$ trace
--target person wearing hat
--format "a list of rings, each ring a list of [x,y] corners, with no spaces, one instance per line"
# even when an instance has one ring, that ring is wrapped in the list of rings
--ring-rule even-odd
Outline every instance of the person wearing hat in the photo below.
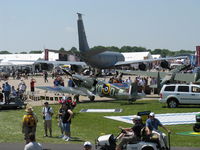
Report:
[[[134,115],[132,119],[134,125],[132,126],[134,127],[129,128],[125,128],[119,127],[122,129],[122,133],[120,134],[118,139],[121,138],[121,139],[120,143],[116,146],[116,150],[121,150],[124,144],[128,143],[129,142],[139,141],[141,138],[141,131],[144,127],[144,125],[143,124],[140,116]]]
[[[50,137],[52,137],[52,117],[54,113],[52,107],[50,107],[48,102],[45,102],[44,105],[46,107],[43,107],[42,112],[44,121],[44,125],[45,135],[43,135],[47,137],[48,136],[47,131],[49,128]]]
[[[147,135],[157,134],[159,137],[160,146],[162,147],[166,147],[167,143],[167,139],[165,134],[158,130],[158,126],[162,127],[163,129],[169,133],[172,132],[164,126],[162,124],[156,117],[155,119],[155,115],[154,112],[152,112],[149,114],[149,118],[146,121],[146,129]]]
[[[35,135],[36,131],[37,124],[38,120],[36,115],[33,111],[33,108],[31,106],[27,106],[25,111],[28,112],[23,116],[22,127],[22,133],[24,134],[24,138],[26,141],[27,144],[28,142],[28,134],[32,133],[33,134]]]
[[[87,141],[85,142],[84,143],[84,150],[92,150],[92,146],[91,142]]]

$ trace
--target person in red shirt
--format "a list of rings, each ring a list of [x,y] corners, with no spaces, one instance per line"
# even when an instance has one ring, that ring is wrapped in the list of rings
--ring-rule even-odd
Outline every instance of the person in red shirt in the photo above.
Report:
[[[35,86],[36,80],[33,78],[31,78],[30,85],[32,95],[33,95],[35,90]]]

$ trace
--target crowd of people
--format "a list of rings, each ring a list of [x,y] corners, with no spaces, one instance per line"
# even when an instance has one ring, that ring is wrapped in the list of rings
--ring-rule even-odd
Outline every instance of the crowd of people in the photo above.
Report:
[[[70,131],[71,120],[73,116],[73,109],[75,108],[76,104],[76,102],[73,102],[71,97],[69,96],[70,97],[63,96],[61,100],[59,100],[60,106],[60,107],[57,113],[56,117],[58,121],[58,125],[61,131],[61,136],[58,136],[61,138],[66,141],[69,141],[71,138],[71,129]],[[38,120],[38,119],[32,107],[28,105],[25,111],[26,111],[26,113],[23,117],[22,126],[22,133],[24,134],[24,138],[26,142],[26,144],[28,144],[30,145],[25,147],[31,147],[33,148],[34,146],[41,147],[41,145],[35,143],[29,144],[30,140],[30,133],[32,140],[30,141],[35,141],[36,131]],[[44,137],[52,137],[52,118],[55,113],[53,109],[49,104],[48,102],[45,102],[41,112],[43,118],[44,130]]]
[[[6,82],[2,84],[0,96],[0,100],[2,103],[4,98],[5,104],[8,104],[17,97],[20,97],[18,98],[23,99],[23,95],[25,92],[27,88],[27,87],[24,81],[22,80],[21,80],[17,87],[17,89],[15,89],[15,87],[9,84],[7,80]],[[35,88],[33,87],[32,87],[33,89]]]

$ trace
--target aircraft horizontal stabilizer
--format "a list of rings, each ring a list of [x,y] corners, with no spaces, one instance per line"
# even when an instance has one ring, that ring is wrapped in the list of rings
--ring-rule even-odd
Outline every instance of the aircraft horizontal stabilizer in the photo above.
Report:
[[[192,73],[194,74],[188,73],[176,73],[174,80],[179,81],[184,81],[188,83],[191,82],[195,82],[199,79],[196,78],[195,80],[195,75],[197,74]]]
[[[136,71],[122,70],[115,70],[117,71],[124,74],[130,74],[144,76],[156,77],[157,79],[158,75],[158,72],[143,71]],[[160,78],[164,78],[166,75],[166,73],[164,72],[160,72]]]

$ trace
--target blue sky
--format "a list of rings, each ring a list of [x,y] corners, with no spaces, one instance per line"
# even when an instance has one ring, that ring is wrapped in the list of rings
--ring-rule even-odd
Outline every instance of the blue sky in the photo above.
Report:
[[[89,45],[91,47],[100,45],[105,46],[115,46],[120,47],[125,45],[130,46],[141,46],[149,49],[164,48],[172,50],[178,50],[182,49],[189,50],[195,50],[195,46],[200,45],[200,14],[199,12],[200,0],[0,0],[0,50],[7,50],[11,52],[18,52],[36,50],[43,50],[44,48],[55,49],[59,49],[63,47],[67,50],[74,46],[78,48],[77,21],[77,17],[76,13],[80,12],[84,14],[83,18]]]

